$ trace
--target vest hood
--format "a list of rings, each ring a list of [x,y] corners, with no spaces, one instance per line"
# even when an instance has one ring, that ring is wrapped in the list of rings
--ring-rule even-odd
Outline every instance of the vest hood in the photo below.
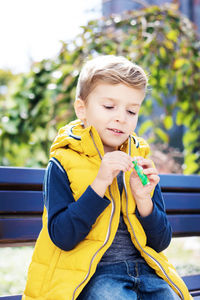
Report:
[[[81,120],[77,119],[77,120],[71,122],[65,126],[60,129],[50,149],[50,156],[53,157],[56,150],[60,148],[69,148],[77,152],[82,153],[89,156],[96,156],[99,152],[102,157],[104,154],[104,148],[100,137],[97,131],[94,126],[91,126],[84,128],[83,124]],[[145,147],[148,153],[149,149],[147,144],[144,145],[144,140],[140,138],[136,137],[135,133],[133,133],[132,138],[134,142],[134,148]],[[129,149],[128,141],[125,141],[123,145],[121,145],[120,150],[125,151],[123,152],[129,153],[128,147]]]
[[[57,136],[54,141],[50,149],[50,154],[51,158],[53,156],[55,151],[60,148],[69,148],[77,152],[82,153],[89,156],[93,156],[97,155],[97,150],[95,146],[95,145],[99,148],[98,149],[102,156],[104,152],[103,145],[97,131],[96,130],[93,126],[90,126],[86,128],[84,128],[83,123],[79,120],[75,120],[60,129]],[[93,138],[95,142],[95,144],[94,145]]]

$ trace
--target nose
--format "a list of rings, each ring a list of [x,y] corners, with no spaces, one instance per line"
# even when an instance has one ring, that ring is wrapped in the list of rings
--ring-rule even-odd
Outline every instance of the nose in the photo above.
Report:
[[[126,120],[126,114],[124,110],[122,109],[118,109],[116,113],[115,119],[117,122],[124,123]]]

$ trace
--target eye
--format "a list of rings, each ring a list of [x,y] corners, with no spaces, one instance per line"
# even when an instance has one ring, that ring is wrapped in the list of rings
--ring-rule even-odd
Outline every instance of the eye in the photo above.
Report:
[[[136,113],[132,111],[128,110],[128,113],[131,115],[136,115]]]
[[[112,109],[113,107],[114,106],[107,105],[103,105],[104,108],[108,109]]]

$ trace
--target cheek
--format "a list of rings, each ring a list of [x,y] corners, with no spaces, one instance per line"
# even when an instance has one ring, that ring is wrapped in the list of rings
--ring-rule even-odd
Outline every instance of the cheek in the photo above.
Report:
[[[97,125],[103,121],[103,118],[101,112],[96,110],[88,110],[87,112],[86,119],[88,126],[92,125],[96,127]]]
[[[129,118],[129,122],[127,123],[129,123],[129,127],[131,131],[135,130],[135,129],[137,125],[138,117],[133,117],[135,118]]]
[[[96,105],[97,106],[92,106],[88,107],[87,112],[87,116],[90,118],[96,118],[94,117],[98,118],[99,115],[103,114],[103,112],[102,108]]]

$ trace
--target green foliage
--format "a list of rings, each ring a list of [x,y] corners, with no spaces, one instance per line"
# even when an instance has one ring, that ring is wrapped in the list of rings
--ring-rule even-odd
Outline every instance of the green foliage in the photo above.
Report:
[[[84,61],[100,54],[110,54],[123,55],[141,65],[150,75],[149,81],[151,89],[146,98],[141,112],[147,121],[138,129],[144,134],[148,132],[150,141],[170,143],[169,131],[175,122],[178,126],[183,125],[188,128],[183,140],[185,149],[185,173],[200,173],[200,104],[199,100],[200,96],[199,85],[200,75],[199,46],[198,39],[192,24],[187,18],[180,14],[174,5],[166,5],[161,7],[150,6],[142,10],[127,13],[121,16],[114,16],[109,18],[89,21],[87,25],[82,27],[82,33],[76,36],[73,41],[67,43],[63,42],[61,50],[55,59],[47,60],[34,64],[29,73],[22,76],[12,97],[13,105],[2,118],[1,127],[0,164],[8,165],[45,166],[48,160],[49,147],[58,128],[63,125],[74,117],[73,106],[75,95],[75,89],[79,72]],[[155,103],[162,109],[163,113],[156,116],[154,112]],[[174,110],[178,110],[176,118],[172,117]],[[152,126],[150,135],[148,126]],[[168,101],[173,97],[175,101]]]

